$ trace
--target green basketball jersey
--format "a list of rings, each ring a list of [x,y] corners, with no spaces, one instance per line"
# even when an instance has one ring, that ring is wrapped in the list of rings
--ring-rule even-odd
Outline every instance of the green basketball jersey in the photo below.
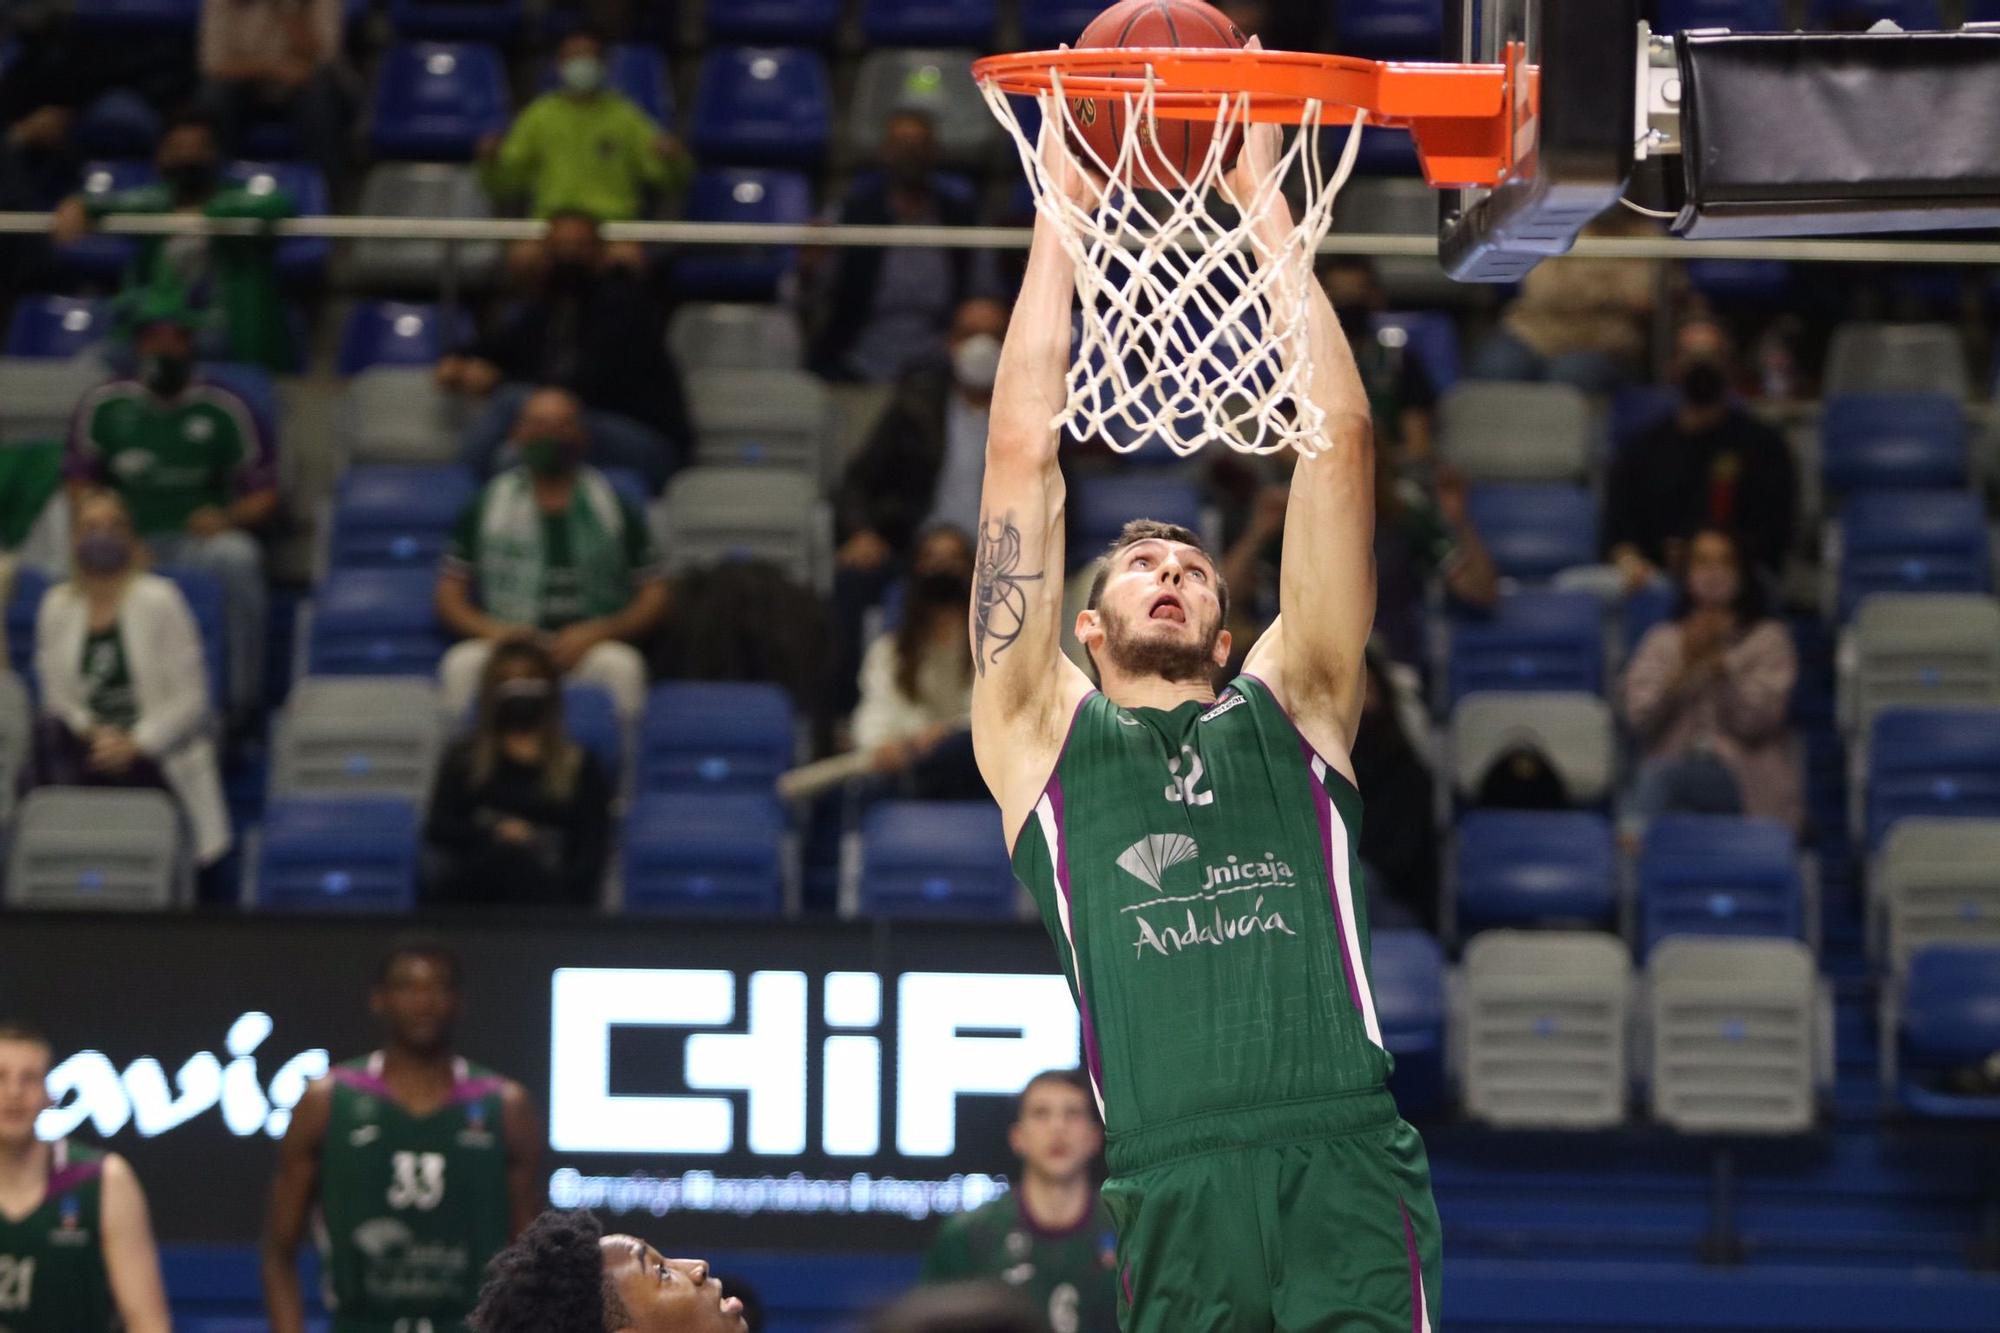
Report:
[[[341,1065],[333,1071],[333,1104],[322,1151],[320,1201],[329,1306],[336,1312],[335,1333],[458,1333],[474,1304],[486,1262],[511,1238],[502,1116],[503,1078],[459,1061],[452,1098],[435,1112],[419,1118],[402,1108],[382,1078],[380,1053]]]
[[[1359,792],[1307,744],[1262,682],[1246,674],[1210,706],[1191,701],[1169,711],[1119,707],[1095,691],[1079,704],[1058,764],[1013,850],[1014,872],[1036,898],[1080,1008],[1087,1064],[1111,1135],[1190,1116],[1379,1088],[1389,1073],[1366,970],[1369,938],[1357,849],[1362,810]]]
[[[1046,1231],[1027,1215],[1017,1192],[1010,1192],[967,1214],[951,1220],[940,1231],[925,1262],[925,1282],[993,1279],[1017,1288],[1047,1317],[1050,1333],[1117,1333],[1116,1237],[1109,1214],[1097,1200],[1078,1225],[1063,1231]]]
[[[54,1144],[51,1170],[43,1202],[19,1222],[0,1216],[0,1333],[102,1333],[113,1328],[115,1309],[103,1256],[100,1217],[103,1154],[62,1141]]]

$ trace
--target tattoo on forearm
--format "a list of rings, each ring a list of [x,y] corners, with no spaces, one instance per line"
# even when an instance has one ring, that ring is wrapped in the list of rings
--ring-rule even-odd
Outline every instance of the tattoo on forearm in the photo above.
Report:
[[[1021,634],[1026,620],[1027,596],[1024,584],[1042,579],[1042,573],[1022,573],[1023,537],[1010,512],[997,516],[983,516],[976,555],[973,601],[975,665],[983,677],[990,660],[996,660]]]

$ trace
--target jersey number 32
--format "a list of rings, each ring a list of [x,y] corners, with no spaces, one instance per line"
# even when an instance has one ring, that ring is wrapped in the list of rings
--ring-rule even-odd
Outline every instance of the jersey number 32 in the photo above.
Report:
[[[447,1158],[441,1153],[404,1152],[395,1152],[391,1159],[391,1179],[387,1194],[387,1203],[390,1208],[400,1210],[413,1208],[419,1211],[432,1211],[443,1201],[446,1189],[445,1175]]]

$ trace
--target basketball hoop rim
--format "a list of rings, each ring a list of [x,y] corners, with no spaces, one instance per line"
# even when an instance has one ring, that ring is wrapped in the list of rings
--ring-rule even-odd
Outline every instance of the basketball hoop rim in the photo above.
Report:
[[[974,80],[1011,95],[1037,96],[1053,92],[1058,79],[1067,97],[1117,98],[1146,92],[1149,71],[1156,115],[1170,119],[1212,119],[1226,103],[1247,95],[1247,118],[1259,122],[1300,124],[1316,103],[1323,123],[1345,123],[1356,108],[1368,111],[1370,124],[1409,128],[1423,121],[1464,120],[1491,122],[1504,116],[1506,67],[1498,65],[1387,61],[1333,54],[1248,48],[1124,47],[1042,50],[989,56],[973,62]]]

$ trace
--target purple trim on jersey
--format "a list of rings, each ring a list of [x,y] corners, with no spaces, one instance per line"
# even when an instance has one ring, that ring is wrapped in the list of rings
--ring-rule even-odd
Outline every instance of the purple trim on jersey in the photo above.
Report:
[[[88,1183],[102,1174],[103,1165],[101,1159],[97,1161],[66,1163],[51,1170],[45,1188],[44,1202]]]
[[[464,1080],[457,1083],[447,1105],[453,1106],[462,1105],[481,1100],[487,1097],[500,1095],[506,1087],[506,1079],[499,1076],[489,1076],[481,1078]]]
[[[1323,764],[1329,775],[1337,778],[1359,797],[1358,785],[1316,749],[1305,736],[1295,720],[1278,702],[1276,692],[1260,677],[1247,672],[1239,674],[1239,678],[1251,680],[1263,689],[1297,736],[1307,757],[1309,767],[1312,760],[1316,759]]]
[[[1127,1263],[1120,1271],[1120,1280],[1126,1303],[1128,1308],[1135,1304],[1131,1279],[1131,1264]]]
[[[1024,1191],[1016,1190],[1014,1194],[1017,1214],[1026,1230],[1038,1238],[1044,1240],[1058,1241],[1070,1239],[1091,1229],[1096,1220],[1098,1196],[1094,1190],[1091,1194],[1090,1202],[1075,1224],[1063,1229],[1050,1229],[1037,1220],[1029,1209]]]
[[[1050,802],[1052,819],[1057,832],[1056,861],[1055,869],[1058,889],[1068,909],[1071,949],[1075,950],[1078,927],[1069,871],[1068,838],[1064,821],[1064,799],[1060,776],[1052,775],[1044,792]],[[1076,981],[1087,1069],[1101,1098],[1104,1086],[1101,1056],[1090,1005],[1085,990],[1080,955],[1076,959]]]
[[[1340,902],[1337,872],[1332,863],[1332,849],[1331,822],[1334,817],[1331,798],[1316,778],[1311,782],[1315,814],[1318,825],[1322,858],[1325,865],[1331,912],[1341,959],[1343,973],[1351,1003],[1357,1013],[1362,1011],[1361,999],[1351,963]],[[1324,766],[1324,760],[1318,756],[1311,745],[1301,735],[1300,743],[1310,778],[1312,765],[1317,762]]]
[[[1398,1202],[1407,1254],[1411,1285],[1411,1333],[1426,1333],[1427,1321],[1425,1317],[1421,1265],[1407,1208],[1400,1196]]]
[[[401,1105],[390,1085],[381,1077],[363,1070],[344,1068],[337,1068],[330,1072],[333,1081],[354,1090]]]

